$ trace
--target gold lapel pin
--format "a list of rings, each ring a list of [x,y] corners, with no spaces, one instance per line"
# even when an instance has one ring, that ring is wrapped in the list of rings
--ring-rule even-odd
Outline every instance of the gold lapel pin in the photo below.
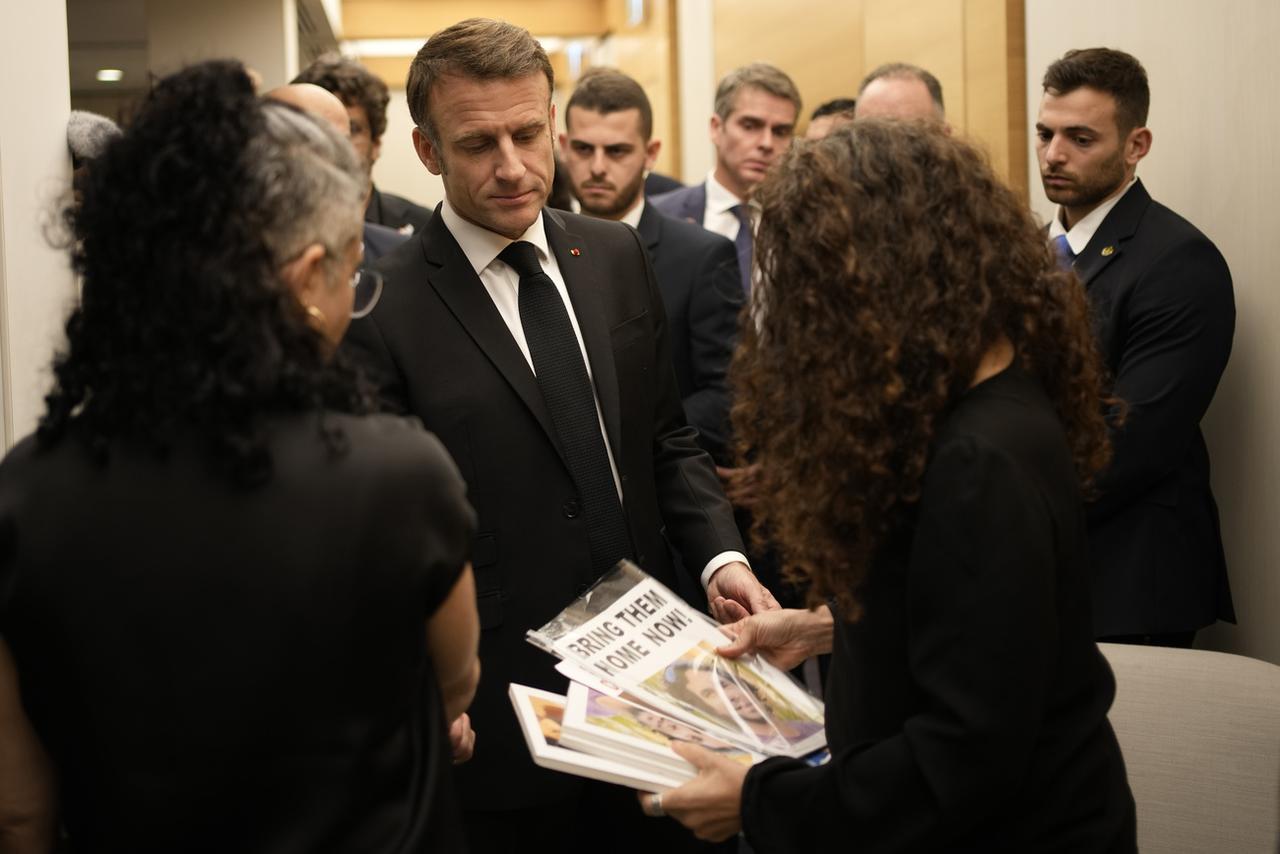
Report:
[[[581,255],[580,249],[576,248],[571,248],[570,253],[572,256],[577,257]]]
[[[1102,249],[1100,254],[1104,257],[1108,257],[1114,254],[1115,250],[1114,246],[1108,245]]]

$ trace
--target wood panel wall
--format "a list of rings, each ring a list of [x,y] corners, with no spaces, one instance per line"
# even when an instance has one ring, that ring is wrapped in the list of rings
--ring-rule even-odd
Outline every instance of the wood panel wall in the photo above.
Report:
[[[1026,166],[1025,49],[1023,0],[850,0],[834,4],[823,0],[794,0],[786,4],[771,0],[715,0],[715,63],[717,78],[744,63],[760,60],[774,63],[791,75],[804,97],[805,115],[819,104],[834,97],[853,97],[863,76],[881,63],[903,60],[930,70],[942,83],[948,119],[955,131],[966,134],[986,147],[998,172],[1026,197]]]

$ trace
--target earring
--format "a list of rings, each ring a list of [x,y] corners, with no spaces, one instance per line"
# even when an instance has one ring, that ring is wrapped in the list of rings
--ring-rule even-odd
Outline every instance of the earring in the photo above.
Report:
[[[307,313],[312,320],[316,321],[319,325],[323,326],[327,323],[327,319],[324,314],[315,304],[306,306]]]

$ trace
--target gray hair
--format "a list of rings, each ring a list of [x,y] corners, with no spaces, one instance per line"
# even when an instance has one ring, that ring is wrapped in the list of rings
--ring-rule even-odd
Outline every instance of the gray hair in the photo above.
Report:
[[[367,178],[350,143],[322,121],[286,104],[268,101],[262,105],[265,130],[250,142],[243,156],[250,179],[246,193],[252,193],[263,218],[263,238],[277,264],[283,264],[303,250],[309,243],[321,242],[333,255],[362,234],[364,201],[367,193]]]
[[[74,162],[77,166],[84,161],[96,159],[110,143],[121,136],[122,132],[116,123],[110,119],[91,112],[72,110],[69,117],[67,128],[67,143]]]
[[[725,76],[718,85],[715,97],[714,109],[716,114],[722,121],[727,120],[735,105],[737,93],[744,88],[754,88],[790,102],[794,105],[797,117],[801,114],[802,102],[798,88],[787,74],[771,64],[760,62],[755,62],[736,69]]]
[[[860,97],[864,90],[875,80],[884,78],[895,79],[914,79],[920,81],[926,88],[935,105],[939,118],[945,118],[945,109],[941,84],[932,73],[916,65],[900,62],[882,64],[874,69],[861,82],[857,93]]]

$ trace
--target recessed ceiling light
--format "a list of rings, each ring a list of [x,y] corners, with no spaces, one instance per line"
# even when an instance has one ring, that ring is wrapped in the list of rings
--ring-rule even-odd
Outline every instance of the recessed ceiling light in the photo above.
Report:
[[[123,79],[124,73],[121,69],[109,68],[98,69],[96,75],[96,79],[101,82],[118,82]]]

